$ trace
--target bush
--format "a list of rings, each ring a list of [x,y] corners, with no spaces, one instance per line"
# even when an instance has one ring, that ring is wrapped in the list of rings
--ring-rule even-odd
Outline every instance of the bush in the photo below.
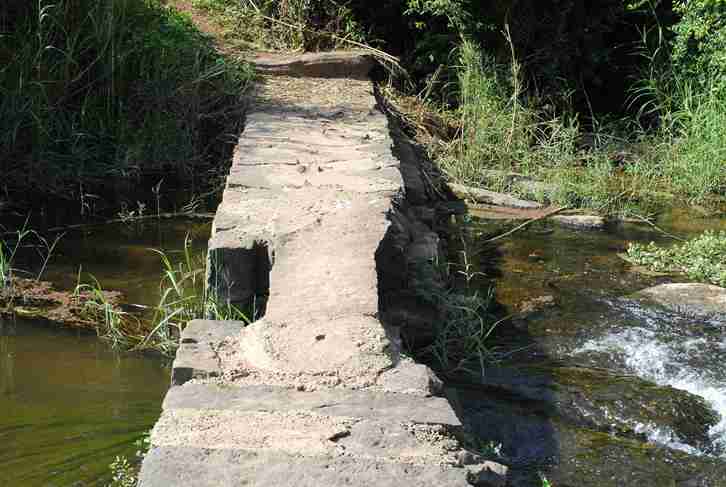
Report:
[[[346,2],[337,2],[329,0],[265,0],[250,2],[242,2],[235,0],[193,0],[193,6],[210,14],[225,29],[224,36],[226,41],[244,49],[249,48],[281,50],[323,50],[341,47],[352,47],[342,39],[360,42],[364,41],[364,34],[360,25],[355,19],[352,11]]]
[[[0,50],[0,168],[11,191],[29,189],[65,198],[72,198],[109,180],[138,178],[148,173],[171,172],[186,177],[217,162],[211,149],[220,143],[226,132],[234,132],[239,121],[240,98],[252,76],[248,67],[217,54],[210,41],[195,29],[189,18],[155,0],[59,0],[52,2],[42,0],[15,7],[16,2],[4,2],[0,7],[0,17],[5,32]]]
[[[679,22],[672,28],[675,35],[673,42],[672,53],[674,68],[682,78],[691,80],[703,91],[713,90],[726,96],[726,3],[722,0],[677,0],[674,4],[674,10],[681,15]]]

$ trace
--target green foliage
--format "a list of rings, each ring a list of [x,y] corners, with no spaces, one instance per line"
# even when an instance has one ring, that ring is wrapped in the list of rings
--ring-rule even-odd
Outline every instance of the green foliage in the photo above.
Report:
[[[674,4],[674,9],[681,17],[672,29],[675,35],[673,42],[672,55],[675,70],[679,75],[692,81],[702,90],[714,90],[726,96],[726,0],[677,0]]]
[[[701,235],[682,244],[667,248],[660,247],[653,243],[645,245],[635,243],[630,245],[627,252],[628,260],[636,264],[645,266],[650,269],[657,272],[673,272],[684,273],[694,280],[711,283],[721,286],[726,286],[726,231],[716,232],[707,231]]]
[[[194,319],[209,318],[219,320],[234,320],[250,322],[245,313],[229,303],[220,303],[207,293],[205,275],[205,258],[195,258],[192,250],[191,241],[187,236],[181,259],[175,263],[165,252],[154,250],[160,255],[163,266],[163,275],[160,285],[160,298],[151,321],[153,327],[137,347],[142,349],[153,343],[154,348],[170,355],[175,351],[177,338],[188,322]]]
[[[77,294],[85,297],[84,304],[88,317],[95,322],[98,335],[116,348],[136,350],[154,350],[168,356],[172,356],[176,350],[180,334],[188,322],[194,319],[209,318],[219,320],[233,320],[249,322],[248,315],[229,303],[220,303],[206,293],[205,270],[205,258],[193,255],[190,238],[186,238],[181,258],[177,262],[164,252],[152,249],[161,257],[163,272],[159,287],[159,303],[153,307],[151,316],[144,317],[122,311],[116,302],[112,302],[96,280],[91,284],[82,284],[77,287]]]
[[[135,487],[137,484],[137,472],[136,470],[126,457],[120,456],[116,456],[114,460],[109,466],[112,476],[112,480],[106,487]]]
[[[146,433],[143,437],[134,442],[137,447],[135,462],[132,464],[126,456],[116,456],[114,460],[109,466],[112,475],[111,482],[105,487],[136,487],[138,480],[138,473],[141,462],[148,452],[150,445],[150,434]]]
[[[111,298],[111,295],[103,290],[100,284],[96,279],[92,278],[93,282],[89,284],[78,284],[74,291],[76,302],[82,306],[82,315],[96,324],[96,331],[99,338],[109,342],[112,348],[130,348],[138,341],[141,331],[141,325],[138,319],[129,313],[122,311],[115,300]]]
[[[31,245],[36,249],[38,257],[41,259],[41,265],[35,279],[40,280],[53,253],[57,244],[63,236],[63,234],[58,235],[50,242],[37,232],[28,227],[28,220],[27,218],[22,227],[14,232],[5,235],[13,238],[0,239],[0,291],[10,287],[15,276],[20,271],[13,266],[19,251],[22,247],[31,243],[26,241],[31,238],[35,240]]]
[[[479,274],[471,271],[471,267],[465,263],[461,266],[456,266],[455,277],[463,277],[464,285],[459,287],[453,282],[443,285],[441,281],[442,271],[435,263],[420,263],[411,268],[412,276],[411,285],[420,300],[438,310],[439,316],[435,323],[433,340],[424,347],[412,351],[417,359],[430,364],[445,374],[457,374],[466,373],[476,377],[484,371],[485,367],[497,361],[497,356],[492,347],[490,337],[500,322],[492,312],[495,301],[492,287],[484,295],[472,285],[472,280]],[[466,252],[462,253],[466,260]]]
[[[233,46],[241,49],[306,50],[323,50],[342,47],[351,47],[343,39],[359,42],[364,41],[364,32],[354,16],[348,2],[339,2],[328,0],[265,0],[250,2],[240,2],[236,0],[193,0],[192,6],[210,14],[224,30],[223,37]]]
[[[42,0],[13,8],[5,1],[0,7],[0,18],[5,20],[3,41],[0,55],[0,168],[10,189],[22,190],[28,188],[66,198],[74,198],[85,191],[84,186],[98,186],[108,178],[127,179],[153,172],[172,170],[183,177],[216,163],[210,149],[238,124],[240,98],[252,74],[247,66],[220,56],[206,38],[196,30],[189,18],[155,0],[60,0],[53,2]]]
[[[670,134],[668,151],[664,156],[662,171],[667,174],[675,191],[696,201],[705,199],[712,194],[726,194],[726,92],[708,92],[702,95],[687,91],[680,95],[681,108],[668,115],[676,121]]]

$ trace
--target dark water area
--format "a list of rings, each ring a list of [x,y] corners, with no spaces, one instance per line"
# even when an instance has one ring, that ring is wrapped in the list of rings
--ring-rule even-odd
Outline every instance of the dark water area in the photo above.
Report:
[[[151,429],[159,414],[161,402],[169,384],[169,369],[160,359],[114,352],[93,336],[22,321],[12,322],[0,321],[0,486],[60,486],[103,485],[109,474],[109,465],[118,454],[133,459],[138,448],[135,442]]]
[[[0,486],[89,486],[106,485],[110,475],[109,465],[117,455],[126,455],[132,462],[139,447],[137,443],[152,427],[160,412],[163,397],[169,385],[169,363],[160,357],[114,351],[94,335],[31,321],[0,321]],[[97,279],[104,289],[123,292],[123,302],[148,306],[157,303],[162,266],[160,256],[151,249],[163,250],[173,260],[181,258],[186,237],[192,238],[192,247],[200,263],[210,231],[210,223],[196,220],[176,219],[89,227],[65,233],[60,240],[42,277],[61,290],[71,290],[79,283]],[[39,265],[37,242],[29,240],[17,258],[16,267],[37,273]]]
[[[515,467],[511,485],[541,487],[540,475],[544,475],[557,487],[615,487],[623,486],[724,487],[726,481],[726,317],[706,320],[683,316],[641,303],[631,297],[632,293],[660,283],[689,281],[683,276],[655,276],[640,272],[620,257],[630,242],[654,242],[668,246],[677,242],[646,224],[615,225],[603,231],[577,231],[540,221],[493,246],[480,243],[513,227],[512,223],[474,219],[467,223],[469,261],[495,285],[497,300],[513,318],[499,326],[489,346],[505,356],[500,363],[489,366],[480,380],[458,387],[458,399],[464,406],[464,421],[488,443],[499,445],[503,461]],[[707,229],[726,230],[726,219],[702,218],[687,212],[675,211],[659,219],[656,224],[666,232],[689,238]]]

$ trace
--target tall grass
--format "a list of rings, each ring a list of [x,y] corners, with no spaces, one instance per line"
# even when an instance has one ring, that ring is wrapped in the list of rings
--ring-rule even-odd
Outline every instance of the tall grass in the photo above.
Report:
[[[192,0],[192,5],[210,15],[222,27],[224,40],[237,49],[310,50],[324,50],[343,46],[348,47],[343,39],[359,42],[365,41],[362,27],[354,18],[352,11],[347,2],[340,2],[332,0],[251,0],[242,1],[232,0]]]
[[[219,303],[207,292],[204,267],[206,259],[192,253],[192,241],[187,237],[179,259],[174,259],[172,255],[159,250],[151,249],[160,256],[163,270],[159,285],[159,300],[148,315],[142,316],[122,311],[118,305],[109,301],[101,286],[95,279],[89,284],[82,284],[76,289],[86,295],[86,309],[97,324],[98,335],[116,348],[135,350],[154,350],[168,356],[172,356],[178,346],[180,335],[187,323],[194,319],[209,318],[219,320],[235,320],[249,323],[248,314],[229,303]]]
[[[679,95],[679,108],[669,115],[675,120],[671,131],[666,135],[671,145],[665,155],[663,165],[663,171],[676,192],[686,195],[691,199],[699,201],[713,194],[726,195],[726,100],[719,92],[694,93],[687,84],[683,84],[683,90]]]
[[[437,310],[438,316],[433,327],[433,338],[427,343],[414,345],[410,351],[417,359],[429,364],[445,375],[459,376],[466,374],[476,377],[484,373],[486,368],[499,360],[500,354],[490,336],[501,322],[493,312],[495,300],[493,287],[481,288],[478,282],[481,273],[472,270],[472,266],[468,264],[466,249],[461,252],[462,262],[449,264],[444,270],[435,263],[429,262],[416,263],[409,268],[412,275],[411,286],[420,300]]]
[[[460,130],[458,136],[435,155],[446,175],[455,182],[514,192],[530,198],[566,206],[591,208],[604,213],[624,213],[647,210],[670,200],[702,201],[726,193],[726,101],[720,91],[714,89],[699,92],[674,72],[664,73],[662,69],[650,68],[644,71],[644,79],[634,90],[630,105],[640,105],[639,117],[657,117],[660,121],[657,131],[638,126],[634,119],[626,122],[628,132],[620,136],[594,121],[593,144],[582,146],[580,129],[575,117],[566,114],[556,117],[537,110],[535,100],[525,99],[520,66],[513,51],[510,65],[502,65],[472,42],[464,40],[459,48],[458,91]],[[512,183],[511,172],[546,182],[548,190],[540,193]],[[647,62],[659,62],[659,55],[653,54]]]
[[[208,40],[196,30],[189,18],[155,0],[39,0],[30,2],[0,2],[0,170],[10,191],[30,190],[68,199],[75,199],[109,184],[107,180],[134,180],[151,173],[172,172],[181,177],[187,177],[215,163],[212,151],[239,124],[240,99],[252,74],[247,66],[219,55]]]
[[[42,239],[43,242],[48,243],[41,236],[28,227],[28,220],[27,218],[22,227],[11,234],[14,242],[10,244],[10,239],[0,239],[0,291],[6,290],[10,288],[19,270],[15,266],[16,257],[25,240],[33,234]],[[58,241],[57,237],[51,247],[47,247],[47,253],[43,259],[43,265],[36,279],[40,279],[47,263],[51,256],[53,250]]]

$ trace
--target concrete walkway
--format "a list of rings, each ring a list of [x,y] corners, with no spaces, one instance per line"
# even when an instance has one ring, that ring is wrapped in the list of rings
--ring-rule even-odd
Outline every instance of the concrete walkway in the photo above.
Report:
[[[245,328],[241,322],[192,321],[183,335],[162,414],[151,435],[152,448],[142,464],[140,486],[415,486],[503,485],[501,466],[484,462],[460,447],[461,424],[447,400],[436,396],[442,384],[429,369],[402,357],[398,327],[381,321],[384,288],[396,287],[396,274],[385,267],[392,263],[406,264],[406,250],[418,237],[430,243],[428,253],[436,252],[436,236],[396,214],[408,197],[399,162],[390,151],[393,144],[385,115],[379,110],[367,75],[373,62],[359,53],[258,59],[260,70],[272,74],[261,81],[236,150],[223,201],[216,216],[210,245],[209,284],[218,297],[240,306],[255,305],[261,318]]]

